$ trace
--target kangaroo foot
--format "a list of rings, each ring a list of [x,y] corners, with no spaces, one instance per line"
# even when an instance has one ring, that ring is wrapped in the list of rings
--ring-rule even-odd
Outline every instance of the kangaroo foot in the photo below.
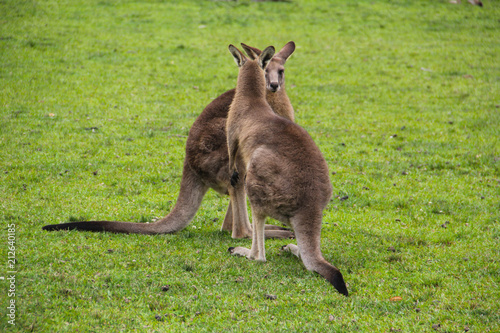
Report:
[[[232,255],[237,256],[248,257],[250,253],[250,249],[241,247],[230,247],[228,250],[228,252]]]
[[[258,256],[257,257],[253,254],[252,253],[251,249],[246,248],[242,247],[231,247],[227,250],[231,255],[238,256],[246,257],[248,259],[257,261],[262,262],[266,262],[266,259]]]
[[[297,246],[294,244],[289,244],[282,247],[281,250],[285,251],[290,252],[299,258],[300,258],[300,252],[298,246]]]

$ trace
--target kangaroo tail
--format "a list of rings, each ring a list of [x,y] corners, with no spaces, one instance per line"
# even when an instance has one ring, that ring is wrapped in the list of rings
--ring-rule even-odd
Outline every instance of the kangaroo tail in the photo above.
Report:
[[[191,169],[185,161],[180,190],[176,204],[170,213],[165,217],[154,223],[139,223],[106,221],[96,221],[74,222],[44,226],[42,229],[47,231],[66,230],[74,230],[100,232],[127,233],[148,234],[159,234],[174,233],[183,229],[190,223],[200,206],[203,198],[208,188]]]
[[[348,296],[348,291],[344,280],[340,270],[325,260],[321,252],[320,247],[321,221],[321,216],[316,219],[320,223],[312,223],[308,224],[300,223],[296,223],[297,221],[292,220],[292,225],[294,229],[297,241],[299,255],[306,268],[308,270],[317,272],[333,285],[336,290],[343,295]]]
[[[43,226],[42,229],[47,231],[68,230],[90,231],[95,232],[103,232],[128,233],[155,234],[155,224],[123,222],[111,221],[82,221],[80,222],[74,222],[50,225]]]
[[[333,285],[336,290],[343,295],[348,296],[348,291],[345,282],[341,273],[339,269],[330,264],[325,260],[324,262],[320,262],[316,263],[314,270],[322,276]]]

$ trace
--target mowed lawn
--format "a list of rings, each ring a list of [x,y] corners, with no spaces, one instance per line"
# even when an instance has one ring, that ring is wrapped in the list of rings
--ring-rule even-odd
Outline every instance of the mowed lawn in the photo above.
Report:
[[[395,1],[292,0],[288,1],[110,1],[26,1],[0,0],[0,331],[19,332],[500,332],[500,1],[485,0],[482,7],[445,0]],[[251,240],[234,240],[220,228],[229,200],[210,190],[192,223],[178,234],[153,236],[79,232],[44,232],[43,225],[83,220],[150,222],[167,215],[177,200],[186,140],[191,124],[212,99],[235,86],[238,69],[226,46],[242,42],[262,49],[271,44],[279,49],[292,39],[298,47],[286,64],[286,90],[295,109],[296,121],[310,133],[328,162],[334,194],[323,218],[322,249],[326,259],[341,269],[351,296],[343,297],[319,275],[306,270],[300,260],[279,249],[293,240],[266,240],[267,263],[258,263],[228,255],[230,246],[250,246]]]

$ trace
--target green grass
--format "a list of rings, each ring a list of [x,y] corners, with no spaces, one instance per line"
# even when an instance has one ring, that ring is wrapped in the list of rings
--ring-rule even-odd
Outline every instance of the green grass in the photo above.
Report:
[[[2,277],[8,270],[8,225],[16,225],[16,298],[8,297],[8,282],[0,280],[0,330],[44,332],[163,332],[167,331],[228,332],[395,332],[500,332],[500,10],[500,1],[483,1],[484,7],[430,0],[414,1],[304,1],[274,2],[226,1],[25,1],[0,1],[0,202]],[[296,110],[296,121],[308,130],[328,160],[335,197],[324,213],[322,246],[325,257],[343,271],[351,296],[345,299],[318,275],[307,271],[297,259],[278,250],[288,241],[266,241],[268,263],[261,264],[229,256],[227,247],[250,244],[250,240],[232,240],[229,234],[218,231],[229,200],[210,191],[191,225],[176,235],[147,236],[41,231],[43,225],[85,219],[98,219],[146,222],[165,215],[174,206],[181,176],[185,142],[190,126],[207,103],[236,84],[237,69],[226,46],[243,42],[262,48],[271,44],[279,48],[292,39],[299,46],[287,63],[287,91]],[[7,323],[6,308],[12,298],[16,301],[16,326]]]

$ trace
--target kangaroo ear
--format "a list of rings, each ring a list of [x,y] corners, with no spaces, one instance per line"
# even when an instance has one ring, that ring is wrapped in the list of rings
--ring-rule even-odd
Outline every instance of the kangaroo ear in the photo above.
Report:
[[[263,69],[265,69],[273,57],[275,52],[275,48],[273,46],[269,46],[260,54],[259,59],[259,66]]]
[[[290,55],[294,52],[295,48],[295,43],[292,41],[290,41],[278,52],[276,56],[283,59],[285,61],[287,60]]]
[[[247,54],[250,58],[250,59],[254,60],[258,58],[262,52],[261,50],[254,47],[249,46],[243,43],[241,43],[241,45]]]
[[[233,56],[235,61],[238,66],[239,67],[243,66],[243,65],[247,60],[247,59],[233,44],[229,45],[229,50]]]

